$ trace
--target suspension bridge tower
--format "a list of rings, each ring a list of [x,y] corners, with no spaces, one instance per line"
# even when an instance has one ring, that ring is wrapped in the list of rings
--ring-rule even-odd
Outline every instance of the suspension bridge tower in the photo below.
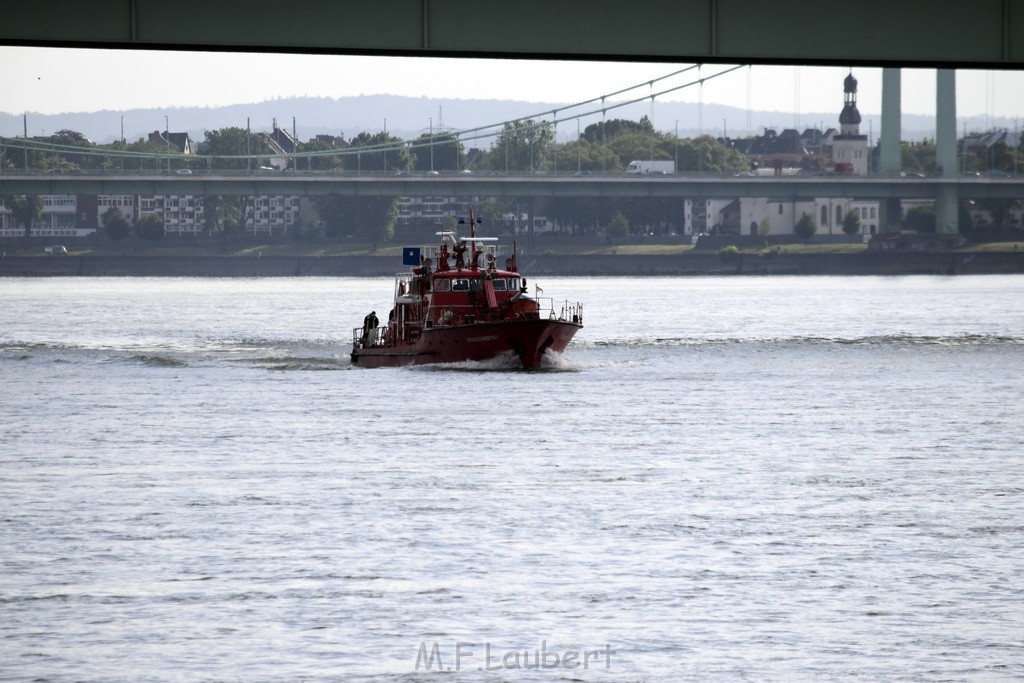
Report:
[[[936,152],[937,176],[947,178],[957,178],[956,101],[955,71],[951,69],[939,69],[936,73]],[[880,142],[880,174],[899,178],[901,174],[902,153],[901,148],[901,116],[900,91],[901,87],[900,68],[884,68],[882,74],[882,136]],[[935,205],[936,231],[940,233],[953,234],[959,232],[958,219],[959,194],[955,185],[951,184],[938,185]],[[881,228],[883,232],[897,229],[900,219],[899,200],[885,200],[882,207],[882,223]]]

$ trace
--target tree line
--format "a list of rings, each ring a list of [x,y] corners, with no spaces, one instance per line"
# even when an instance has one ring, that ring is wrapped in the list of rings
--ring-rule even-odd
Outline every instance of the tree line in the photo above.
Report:
[[[557,143],[554,123],[530,118],[506,123],[485,150],[468,150],[456,132],[444,131],[425,133],[409,141],[385,132],[361,132],[340,149],[321,139],[299,142],[288,164],[294,171],[386,173],[467,171],[496,174],[547,173],[622,173],[631,160],[674,160],[677,172],[731,175],[748,170],[750,161],[736,149],[711,136],[684,138],[656,130],[646,115],[638,121],[615,119],[590,124],[572,141]],[[196,154],[168,154],[168,145],[144,139],[96,146],[76,131],[61,130],[46,138],[47,148],[27,149],[5,145],[0,160],[2,167],[61,171],[90,168],[131,171],[220,170],[256,170],[278,155],[268,142],[268,136],[235,126],[206,132]],[[571,235],[589,236],[609,225],[617,213],[625,217],[628,232],[637,233],[670,225],[682,213],[679,199],[566,197],[544,208],[546,216]],[[393,238],[398,214],[397,198],[332,196],[313,198],[319,221],[314,225],[297,225],[298,234],[317,232],[330,239],[353,234],[378,246]],[[246,219],[246,198],[226,196],[204,196],[204,233],[241,233]],[[995,169],[1009,173],[1024,168],[1022,152],[999,142],[983,151],[961,156],[964,169]],[[927,141],[902,145],[903,167],[909,172],[935,173],[935,143]],[[529,198],[505,198],[488,202],[482,209],[494,217],[517,212]],[[19,224],[31,218],[32,212],[13,197],[6,202]],[[124,235],[123,216],[103,215],[111,237]],[[128,227],[140,235],[157,235],[155,226]],[[913,216],[927,228],[927,215]],[[1005,215],[1004,206],[995,213]]]

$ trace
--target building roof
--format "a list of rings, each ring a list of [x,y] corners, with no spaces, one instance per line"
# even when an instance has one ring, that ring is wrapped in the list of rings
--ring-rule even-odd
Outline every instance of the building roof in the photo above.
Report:
[[[860,124],[862,120],[859,112],[855,105],[851,103],[847,103],[844,107],[840,115],[839,120],[840,124],[847,125]]]

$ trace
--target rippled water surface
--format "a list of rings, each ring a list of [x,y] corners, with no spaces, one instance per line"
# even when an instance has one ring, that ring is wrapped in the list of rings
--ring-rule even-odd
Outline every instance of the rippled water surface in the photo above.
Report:
[[[545,294],[584,301],[586,326],[564,355],[537,372],[510,371],[502,362],[385,370],[352,369],[347,355],[351,330],[371,308],[387,311],[391,283],[383,279],[0,279],[0,680],[354,680],[359,681],[1020,680],[1024,669],[1024,278],[980,277],[546,279]]]

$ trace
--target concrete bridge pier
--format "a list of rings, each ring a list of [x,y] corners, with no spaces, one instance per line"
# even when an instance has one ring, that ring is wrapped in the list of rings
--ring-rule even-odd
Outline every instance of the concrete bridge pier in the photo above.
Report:
[[[947,178],[957,178],[959,171],[957,161],[955,71],[951,69],[938,69],[936,79],[936,160],[940,176]],[[959,194],[956,185],[938,187],[935,202],[936,231],[941,234],[955,234],[959,232],[958,215]]]
[[[900,178],[902,171],[901,121],[901,70],[897,68],[883,68],[882,73],[882,112],[880,145],[879,174],[885,177]],[[897,198],[884,198],[880,202],[879,230],[881,234],[896,232],[900,229],[902,217],[901,199]]]

